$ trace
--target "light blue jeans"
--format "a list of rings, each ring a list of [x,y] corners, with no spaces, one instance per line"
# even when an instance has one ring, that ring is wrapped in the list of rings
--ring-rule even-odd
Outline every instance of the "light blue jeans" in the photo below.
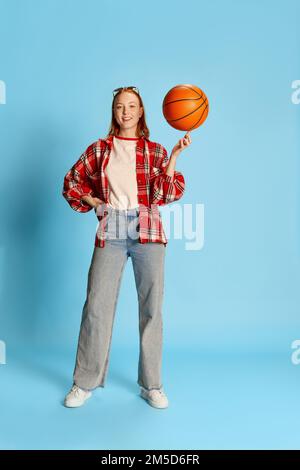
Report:
[[[139,311],[139,345],[138,384],[148,390],[161,388],[162,344],[163,327],[162,322],[162,311],[164,284],[165,244],[152,242],[141,244],[138,240],[138,209],[119,210],[108,206],[108,215],[106,221],[106,239],[104,248],[94,247],[91,263],[88,276],[86,300],[83,309],[73,378],[75,384],[84,389],[92,389],[98,387],[104,387],[108,366],[114,319],[123,271],[128,258],[131,257],[138,297]]]

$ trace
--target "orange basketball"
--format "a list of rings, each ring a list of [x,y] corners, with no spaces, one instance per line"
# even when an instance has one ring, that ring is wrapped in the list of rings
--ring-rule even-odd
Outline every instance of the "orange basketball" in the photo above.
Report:
[[[162,110],[165,118],[172,127],[179,130],[187,131],[198,128],[199,126],[203,124],[207,117],[209,109],[209,105],[208,100],[205,94],[201,89],[194,85],[188,84],[181,84],[183,85],[178,85],[169,90],[165,96],[163,101]]]

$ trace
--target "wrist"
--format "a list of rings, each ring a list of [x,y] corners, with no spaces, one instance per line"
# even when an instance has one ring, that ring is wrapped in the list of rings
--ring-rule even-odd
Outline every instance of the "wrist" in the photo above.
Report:
[[[86,195],[81,196],[81,201],[89,205],[93,205],[93,197],[89,194],[84,194]]]
[[[179,152],[175,153],[177,152],[172,152],[170,158],[171,159],[175,160],[178,156],[179,154]]]

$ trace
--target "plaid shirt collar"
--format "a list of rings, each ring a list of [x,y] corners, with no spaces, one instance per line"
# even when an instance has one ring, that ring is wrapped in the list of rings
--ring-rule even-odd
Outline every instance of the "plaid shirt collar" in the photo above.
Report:
[[[147,137],[143,136],[142,136],[138,139],[137,144],[137,146],[143,149],[144,148],[145,140],[148,142],[149,142],[149,139]],[[108,145],[110,148],[112,145],[112,143],[114,135],[113,134],[109,134],[109,136],[105,139],[103,139]]]

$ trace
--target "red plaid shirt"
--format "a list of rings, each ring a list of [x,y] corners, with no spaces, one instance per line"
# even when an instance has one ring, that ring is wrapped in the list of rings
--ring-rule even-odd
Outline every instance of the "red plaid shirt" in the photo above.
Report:
[[[160,213],[158,207],[172,202],[181,198],[185,188],[185,181],[181,172],[175,170],[173,178],[165,173],[168,162],[167,151],[161,144],[151,141],[145,137],[137,139],[136,154],[136,172],[138,192],[139,212],[139,243],[155,242],[167,244],[168,242],[164,231]],[[105,169],[110,157],[113,135],[109,135],[107,139],[100,139],[88,146],[81,156],[64,177],[63,189],[62,194],[72,208],[78,212],[88,212],[93,208],[80,198],[86,195],[99,198],[102,202],[95,212],[100,223],[95,238],[95,246],[103,248],[105,244],[105,216],[108,212],[105,208],[108,203],[109,187]]]

